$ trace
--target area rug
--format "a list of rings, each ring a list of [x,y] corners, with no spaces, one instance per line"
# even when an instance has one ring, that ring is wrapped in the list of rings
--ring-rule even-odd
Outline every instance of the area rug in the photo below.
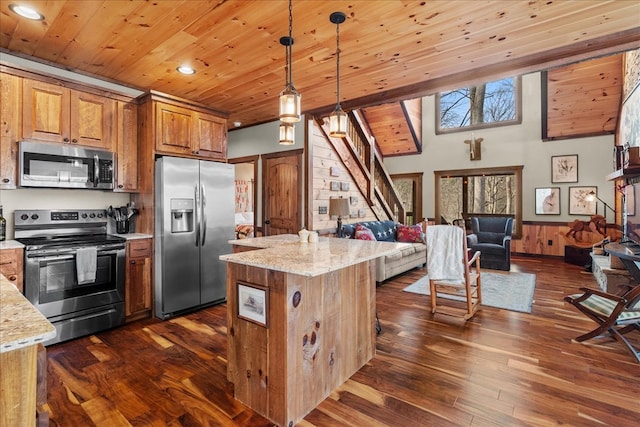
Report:
[[[504,273],[499,273],[487,271],[483,271],[481,275],[482,305],[505,309],[513,311],[530,313],[532,305],[536,278],[536,274],[514,272]],[[403,291],[426,295],[430,295],[430,289],[428,276],[425,276],[414,283],[403,290]],[[441,297],[458,300],[462,300],[461,297],[446,295]]]

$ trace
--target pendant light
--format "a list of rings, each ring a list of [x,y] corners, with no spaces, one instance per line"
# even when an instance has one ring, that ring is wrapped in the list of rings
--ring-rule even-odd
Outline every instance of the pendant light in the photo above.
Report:
[[[336,25],[336,58],[337,70],[336,74],[337,84],[337,102],[334,110],[329,117],[329,133],[331,137],[341,138],[346,137],[347,119],[347,115],[342,109],[340,103],[340,76],[339,72],[340,66],[339,30],[339,24],[343,23],[346,19],[345,13],[340,12],[335,12],[330,15],[330,21]]]
[[[296,90],[292,81],[292,46],[294,42],[292,35],[292,0],[289,0],[289,35],[280,38],[280,44],[285,45],[286,55],[286,66],[285,70],[286,84],[284,90],[280,93],[279,102],[279,117],[282,122],[291,123],[299,122],[301,119],[301,106],[300,102],[301,96]]]
[[[295,141],[294,136],[294,124],[292,123],[280,122],[279,131],[280,136],[279,137],[279,141],[280,145],[294,145]]]

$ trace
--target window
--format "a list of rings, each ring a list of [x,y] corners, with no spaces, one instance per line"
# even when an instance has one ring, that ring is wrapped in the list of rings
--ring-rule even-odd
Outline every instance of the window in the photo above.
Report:
[[[436,97],[436,133],[448,133],[483,128],[521,123],[521,77],[511,77],[475,86],[472,86],[439,93]]]
[[[522,166],[446,171],[435,171],[435,207],[436,221],[443,223],[457,223],[464,219],[466,223],[471,216],[506,215],[514,217],[514,237],[520,237],[522,226]]]

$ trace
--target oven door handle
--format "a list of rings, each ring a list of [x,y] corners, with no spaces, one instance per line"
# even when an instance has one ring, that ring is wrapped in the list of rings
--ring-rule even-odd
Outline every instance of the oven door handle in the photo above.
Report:
[[[99,183],[99,177],[100,170],[99,163],[99,159],[97,154],[95,154],[94,157],[94,172],[93,187],[97,187]]]
[[[37,259],[40,261],[52,261],[56,260],[57,261],[66,259],[70,259],[70,260],[75,258],[75,254],[54,255],[40,254],[27,254],[27,258],[30,258]]]

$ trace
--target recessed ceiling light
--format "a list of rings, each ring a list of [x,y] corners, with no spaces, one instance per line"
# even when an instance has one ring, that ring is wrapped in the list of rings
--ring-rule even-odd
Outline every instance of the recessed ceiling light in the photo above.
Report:
[[[184,65],[182,66],[177,67],[177,71],[181,73],[186,75],[190,75],[195,74],[196,71],[192,67]]]
[[[14,4],[10,4],[9,9],[15,13],[25,18],[33,20],[44,20],[44,16],[34,9],[27,6],[23,6]]]

